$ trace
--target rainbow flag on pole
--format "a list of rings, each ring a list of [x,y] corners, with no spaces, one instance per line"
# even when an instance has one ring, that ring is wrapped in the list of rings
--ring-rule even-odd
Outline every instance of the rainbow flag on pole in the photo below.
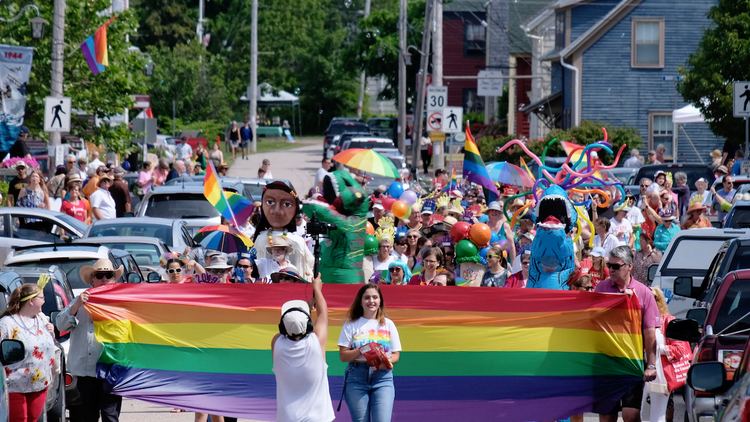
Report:
[[[558,420],[585,412],[608,413],[622,395],[643,379],[643,349],[640,306],[636,298],[624,295],[528,289],[461,288],[433,288],[382,285],[387,314],[397,326],[404,351],[393,372],[396,393],[393,421],[533,421]],[[104,347],[96,370],[116,394],[171,407],[254,420],[275,420],[276,394],[270,342],[277,332],[281,305],[289,299],[306,299],[312,294],[309,285],[199,284],[166,285],[114,284],[92,289],[86,309],[94,321],[96,338]],[[336,403],[341,394],[346,364],[340,361],[337,343],[347,311],[360,285],[324,285],[324,292],[329,308],[329,334],[326,352],[331,397]],[[350,420],[348,411],[343,408],[336,419]]]
[[[236,227],[238,226],[232,206],[228,200],[222,188],[212,161],[208,159],[208,166],[205,173],[204,184],[204,196],[224,217]]]
[[[456,171],[454,167],[452,170],[452,174],[451,179],[448,185],[447,185],[440,191],[442,192],[446,192],[450,193],[457,189],[457,180]]]
[[[469,181],[480,185],[486,189],[491,193],[487,199],[488,203],[500,197],[496,187],[491,178],[482,158],[478,148],[471,134],[469,123],[467,120],[465,132],[466,136],[464,151],[463,178]]]
[[[97,30],[93,36],[89,36],[80,46],[88,65],[93,74],[96,75],[105,70],[108,65],[109,67],[108,56],[107,27],[117,16],[115,15],[100,27]]]

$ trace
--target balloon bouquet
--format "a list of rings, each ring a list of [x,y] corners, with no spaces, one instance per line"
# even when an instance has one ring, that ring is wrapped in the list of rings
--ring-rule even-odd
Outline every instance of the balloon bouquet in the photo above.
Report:
[[[612,165],[606,167],[593,153],[598,150],[613,154],[606,130],[603,128],[604,140],[584,146],[578,146],[569,152],[567,159],[559,168],[545,165],[546,152],[557,140],[553,139],[545,148],[541,157],[537,157],[519,140],[513,140],[497,150],[498,154],[511,146],[517,145],[539,165],[537,180],[531,191],[511,196],[504,202],[504,212],[513,227],[521,212],[533,205],[531,200],[511,216],[507,213],[508,204],[516,198],[533,195],[536,203],[533,213],[537,227],[537,233],[531,246],[531,259],[527,287],[534,288],[557,289],[568,290],[567,279],[575,267],[573,243],[581,236],[583,220],[593,229],[593,223],[588,219],[585,207],[592,205],[591,199],[574,204],[569,198],[570,191],[585,194],[597,193],[605,198],[603,206],[607,206],[614,200],[606,190],[613,186],[621,192],[620,205],[626,198],[621,182],[605,181],[601,175],[600,170],[610,169],[616,166],[626,145],[621,146]],[[573,227],[577,227],[575,238],[571,239],[568,235]],[[594,245],[592,236],[590,246]]]
[[[457,273],[460,278],[464,280],[463,285],[474,286],[480,286],[486,267],[486,255],[491,245],[493,238],[493,232],[487,224],[481,223],[470,224],[462,221],[457,223],[451,228],[450,237],[456,245],[455,250],[456,257],[455,262],[459,265]],[[499,237],[495,234],[495,238],[499,241]]]

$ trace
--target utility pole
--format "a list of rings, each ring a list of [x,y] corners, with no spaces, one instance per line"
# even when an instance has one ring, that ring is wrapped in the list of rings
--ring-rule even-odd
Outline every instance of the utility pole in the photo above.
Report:
[[[423,34],[420,68],[417,80],[417,102],[414,114],[414,125],[412,135],[412,159],[413,171],[415,176],[419,166],[419,149],[420,151],[419,141],[421,138],[423,127],[423,114],[425,98],[426,81],[430,52],[430,44],[432,32],[433,12],[433,3],[440,0],[426,0],[425,23]]]
[[[251,29],[251,67],[250,78],[249,107],[250,126],[252,131],[252,140],[250,150],[254,154],[257,150],[257,120],[256,116],[257,108],[257,97],[258,91],[257,82],[258,60],[257,28],[258,22],[258,0],[252,0],[252,6]]]
[[[203,36],[204,32],[203,32],[204,10],[204,0],[200,0],[199,3],[199,17],[197,26],[196,31],[200,43],[203,43]]]
[[[362,117],[364,100],[364,95],[366,87],[366,72],[362,70],[360,77],[360,86],[358,104],[357,115],[358,119]],[[371,0],[366,0],[365,2],[364,17],[365,19],[369,16],[370,12],[371,4]]]
[[[490,0],[487,4],[486,22],[487,26],[485,51],[487,56],[487,66],[486,70],[501,70],[506,76],[510,68],[510,60],[508,36],[505,29],[509,27],[508,19],[509,13],[509,0]],[[489,123],[491,119],[497,117],[497,97],[485,97],[485,122]]]
[[[434,7],[434,19],[433,38],[432,43],[433,47],[432,64],[432,80],[434,86],[443,86],[443,7],[442,0],[435,0]],[[443,169],[444,166],[445,142],[433,143],[433,149],[434,153],[432,162],[435,169]]]
[[[398,104],[398,146],[404,156],[406,155],[405,137],[407,124],[406,119],[406,68],[405,59],[406,53],[407,13],[406,0],[400,0],[399,27],[399,49]]]
[[[66,0],[54,0],[53,33],[50,90],[50,96],[57,98],[63,98],[63,81],[64,51],[65,47],[64,40],[64,33],[66,6]],[[50,146],[56,147],[61,144],[61,136],[60,132],[50,132]],[[54,162],[56,154],[50,155],[50,169],[55,169],[59,163]]]

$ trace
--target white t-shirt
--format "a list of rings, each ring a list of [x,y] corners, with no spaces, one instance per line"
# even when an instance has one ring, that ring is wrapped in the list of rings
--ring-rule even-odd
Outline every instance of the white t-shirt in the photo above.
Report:
[[[382,262],[378,260],[378,259],[377,255],[373,255],[373,262],[374,270],[377,271],[388,270],[389,266],[389,264],[395,260],[397,258],[390,254],[387,260]]]
[[[315,186],[319,186],[323,181],[325,177],[326,176],[330,174],[330,173],[321,167],[317,171],[315,181]]]
[[[623,218],[621,223],[618,223],[615,218],[610,218],[610,226],[609,233],[617,238],[619,244],[627,246],[629,238],[633,231],[631,222],[627,218]]]
[[[327,374],[328,366],[324,359],[319,339],[314,332],[299,341],[291,340],[284,336],[280,336],[276,341],[273,352],[273,371],[276,379],[277,409],[277,415],[276,420],[280,422],[318,422],[329,422],[335,419],[334,411],[329,389]]]
[[[259,277],[262,279],[271,279],[271,274],[277,272],[282,269],[278,262],[272,259],[266,258],[259,258],[255,260],[258,269]],[[284,268],[287,266],[285,264]]]
[[[266,179],[273,179],[272,173],[271,173],[269,169],[264,175],[263,178]]]
[[[402,349],[397,329],[394,323],[389,319],[385,317],[385,325],[380,325],[377,319],[367,319],[361,316],[358,320],[346,322],[342,328],[338,342],[338,346],[345,347],[352,349],[358,349],[366,344],[375,343],[382,345],[384,351],[390,357],[393,352],[400,352]],[[366,360],[362,355],[355,360],[358,362],[365,362]]]
[[[90,197],[90,204],[92,208],[97,208],[103,220],[116,218],[116,213],[115,202],[111,194],[107,191],[99,187]]]
[[[619,246],[620,246],[619,240],[613,235],[608,235],[604,241],[603,245],[599,235],[594,235],[594,247],[603,247],[606,253],[605,257],[608,258],[611,250]],[[631,229],[632,231],[632,226]]]
[[[646,221],[640,208],[633,206],[626,216],[627,220],[633,225],[637,225],[642,224]]]

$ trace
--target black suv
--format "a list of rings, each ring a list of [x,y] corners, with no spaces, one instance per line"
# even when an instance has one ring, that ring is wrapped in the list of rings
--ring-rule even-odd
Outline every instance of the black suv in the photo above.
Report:
[[[337,117],[332,120],[324,133],[323,157],[325,158],[331,141],[335,135],[339,135],[345,132],[357,132],[370,133],[370,129],[366,123],[356,118],[343,118]]]

